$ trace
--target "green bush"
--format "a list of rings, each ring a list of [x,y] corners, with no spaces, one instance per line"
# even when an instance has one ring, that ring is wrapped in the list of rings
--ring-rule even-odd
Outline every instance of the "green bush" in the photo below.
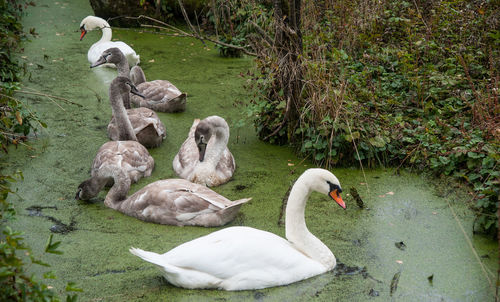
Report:
[[[259,136],[275,143],[293,141],[298,152],[327,167],[334,165],[356,165],[359,160],[366,166],[402,166],[430,170],[439,175],[450,175],[471,185],[477,215],[476,229],[491,232],[497,229],[496,205],[500,191],[499,178],[500,146],[498,90],[500,55],[498,23],[500,12],[498,1],[402,1],[386,0],[373,2],[359,1],[335,1],[303,2],[302,22],[303,26],[303,85],[299,124],[290,138],[284,128],[274,136],[267,137],[282,122],[287,102],[279,97],[280,87],[273,86],[278,58],[267,52],[257,59],[257,68],[250,86],[256,94],[249,109]]]

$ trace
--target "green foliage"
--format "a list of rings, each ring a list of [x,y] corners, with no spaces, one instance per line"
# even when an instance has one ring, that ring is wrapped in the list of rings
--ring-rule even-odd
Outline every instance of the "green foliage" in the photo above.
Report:
[[[7,200],[9,195],[15,193],[10,188],[10,183],[15,182],[18,178],[22,179],[23,173],[19,172],[13,176],[7,176],[0,174],[0,301],[62,301],[51,288],[35,276],[28,273],[28,268],[32,265],[51,266],[35,256],[30,247],[24,242],[23,233],[12,229],[8,224],[16,217],[16,213],[11,203]],[[16,145],[24,141],[31,130],[36,130],[32,122],[36,122],[45,127],[31,111],[12,95],[19,88],[19,77],[20,69],[13,55],[14,50],[18,50],[18,45],[25,37],[20,20],[23,11],[29,3],[12,0],[0,0],[0,143],[3,150],[7,153],[7,145],[11,143]],[[57,249],[61,242],[54,242],[51,234],[45,249],[45,253],[60,254],[63,253]],[[68,283],[66,301],[76,301],[77,295],[70,292],[82,291],[72,283]],[[53,272],[48,271],[43,274],[43,279],[55,279]]]
[[[271,55],[260,56],[257,60],[257,69],[249,86],[253,89],[255,96],[249,111],[260,137],[276,143],[294,141],[298,152],[327,167],[334,165],[356,165],[359,160],[366,166],[389,165],[431,170],[438,175],[449,175],[470,184],[478,216],[476,228],[493,232],[496,228],[496,205],[500,191],[499,178],[500,147],[498,89],[500,58],[498,22],[500,15],[499,1],[402,1],[387,0],[374,2],[340,1],[303,2],[303,85],[299,124],[292,139],[282,130],[274,136],[267,136],[282,123],[287,101],[279,97],[280,87],[273,87],[274,70],[280,63]]]
[[[0,0],[0,102],[0,145],[5,152],[7,152],[7,145],[12,144],[16,145],[25,141],[30,131],[36,129],[35,124],[36,123],[45,128],[45,125],[39,121],[35,114],[23,105],[21,101],[13,97],[14,91],[20,89],[19,80],[20,68],[15,57],[15,52],[19,50],[19,43],[26,40],[26,36],[19,21],[25,8],[33,3],[10,0],[11,1]],[[29,31],[34,35],[34,28]]]
[[[209,2],[210,8],[206,15],[205,27],[214,33],[219,41],[236,46],[247,47],[255,36],[255,27],[250,22],[263,26],[271,21],[270,8],[260,1],[252,1],[246,0],[242,1],[236,0],[216,0]],[[241,50],[221,45],[216,45],[221,55],[225,57],[240,57],[242,54]]]

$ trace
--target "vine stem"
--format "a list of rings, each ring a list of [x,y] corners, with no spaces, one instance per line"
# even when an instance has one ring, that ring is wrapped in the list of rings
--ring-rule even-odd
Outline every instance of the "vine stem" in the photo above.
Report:
[[[346,119],[347,127],[348,125],[349,132],[352,138],[352,140],[356,153],[357,154],[359,163],[363,174],[366,185],[366,187],[369,194],[370,192],[369,185],[367,180],[363,165],[361,160],[360,157],[356,143],[354,137],[352,136],[352,132],[348,119]]]

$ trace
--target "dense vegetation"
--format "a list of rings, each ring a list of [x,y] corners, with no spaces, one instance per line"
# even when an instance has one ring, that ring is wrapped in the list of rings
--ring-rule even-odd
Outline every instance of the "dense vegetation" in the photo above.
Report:
[[[389,166],[413,168],[418,171],[433,171],[437,175],[448,175],[470,184],[472,200],[477,211],[476,230],[492,231],[496,230],[496,213],[499,190],[499,151],[500,125],[498,97],[500,36],[500,1],[427,0],[399,1],[390,0],[376,1],[288,1],[292,3],[302,2],[301,31],[294,34],[301,37],[302,48],[298,54],[299,64],[288,74],[300,73],[302,77],[298,108],[298,121],[291,127],[282,127],[289,106],[285,83],[277,81],[283,67],[283,60],[276,45],[276,26],[272,22],[273,5],[267,1],[221,1],[217,6],[225,10],[224,34],[232,37],[230,41],[243,46],[252,46],[257,55],[258,70],[253,74],[250,87],[255,93],[249,113],[261,138],[274,143],[292,143],[301,154],[326,167],[338,165]],[[255,39],[255,33],[261,31],[261,39]]]
[[[17,145],[26,140],[29,133],[36,130],[32,122],[35,121],[41,124],[35,114],[14,97],[14,92],[20,88],[19,80],[21,69],[14,54],[19,51],[19,45],[21,41],[25,41],[27,37],[23,30],[20,20],[26,7],[33,4],[22,1],[10,0],[0,0],[0,142],[3,152],[7,153],[7,145],[12,144]],[[9,176],[0,174],[0,301],[62,301],[51,288],[37,277],[28,273],[27,268],[32,265],[51,266],[40,260],[24,241],[22,232],[15,231],[9,226],[9,222],[16,218],[16,213],[11,203],[7,199],[8,195],[15,194],[10,188],[8,184],[22,178],[23,173],[19,172],[15,175]],[[44,253],[61,254],[57,248],[61,242],[54,242],[51,235],[47,242]],[[66,292],[82,291],[72,283],[68,283]],[[43,276],[44,279],[53,279],[56,277],[48,270]],[[76,301],[77,296],[73,294],[68,294],[65,301]],[[33,28],[30,33],[34,34]]]

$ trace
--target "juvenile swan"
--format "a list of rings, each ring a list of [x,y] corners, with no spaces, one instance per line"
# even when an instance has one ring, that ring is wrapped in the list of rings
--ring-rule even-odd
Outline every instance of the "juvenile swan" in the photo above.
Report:
[[[123,175],[132,182],[137,182],[140,178],[150,176],[154,166],[154,160],[149,154],[146,148],[138,142],[129,120],[127,119],[121,119],[119,130],[123,141],[113,141],[103,144],[98,151],[91,168],[91,178],[80,184],[75,198],[86,200],[95,197],[103,188],[106,184],[112,184],[114,179],[119,175]],[[112,81],[110,88],[110,99],[115,103],[120,101],[120,97],[127,95],[131,91],[135,92],[132,85],[128,79],[119,77]],[[122,116],[127,114],[121,112]]]
[[[195,226],[214,227],[223,225],[234,219],[242,204],[250,200],[252,198],[231,201],[206,187],[181,179],[169,179],[156,181],[148,185],[131,195],[127,197],[131,181],[127,175],[119,170],[114,175],[114,185],[109,191],[105,199],[104,204],[109,207],[130,216],[146,221],[162,224],[182,226]],[[84,182],[79,188],[79,192],[89,192],[94,190],[91,182]]]
[[[140,63],[140,56],[128,45],[123,42],[119,41],[113,42],[111,41],[112,35],[112,31],[110,26],[104,19],[94,16],[88,16],[82,20],[80,25],[81,35],[80,40],[83,39],[87,32],[98,28],[102,30],[102,36],[100,40],[91,46],[88,52],[88,60],[91,64],[97,61],[101,55],[102,52],[109,48],[114,47],[119,48],[127,59],[129,64],[133,66]],[[109,67],[113,65],[108,64]]]
[[[117,66],[119,76],[129,77],[135,85],[144,98],[133,95],[130,96],[132,103],[138,107],[144,107],[149,108],[155,111],[169,113],[185,111],[186,105],[186,94],[182,92],[170,82],[166,80],[156,80],[147,82],[143,70],[138,66],[133,66],[129,72],[129,66],[125,57],[121,51],[116,47],[105,50],[97,61],[91,65],[91,68],[104,64],[112,63]]]
[[[126,98],[127,100],[130,93],[121,91],[123,98],[110,98],[113,115],[107,129],[109,138],[115,141],[120,140],[131,139],[123,136],[127,133],[122,131],[121,132],[120,128],[131,125],[138,142],[148,148],[159,146],[166,136],[166,132],[165,127],[155,112],[147,108],[143,108],[125,109]],[[131,91],[133,94],[140,95],[128,78],[124,77],[117,77],[114,81],[124,82],[128,83],[133,87]],[[110,96],[113,90],[123,89],[124,86],[118,86],[110,86]],[[116,91],[114,95],[119,94]]]
[[[235,169],[235,162],[233,156],[227,147],[229,136],[229,127],[226,121],[222,118],[218,116],[210,116],[202,120],[196,119],[193,124],[186,139],[173,161],[173,169],[180,177],[196,183],[203,184],[209,186],[217,186],[228,182],[232,176]]]
[[[330,172],[323,169],[309,169],[302,174],[295,183],[289,196],[286,211],[286,239],[268,232],[248,227],[230,227],[210,234],[185,243],[163,254],[158,254],[134,248],[129,249],[131,253],[143,259],[156,265],[162,272],[165,278],[173,285],[186,288],[214,288],[226,290],[247,290],[264,288],[289,284],[321,274],[333,269],[336,264],[336,258],[326,245],[308,231],[304,215],[306,202],[311,192],[316,191],[328,195],[345,209],[345,204],[339,194],[342,191],[338,179]]]

